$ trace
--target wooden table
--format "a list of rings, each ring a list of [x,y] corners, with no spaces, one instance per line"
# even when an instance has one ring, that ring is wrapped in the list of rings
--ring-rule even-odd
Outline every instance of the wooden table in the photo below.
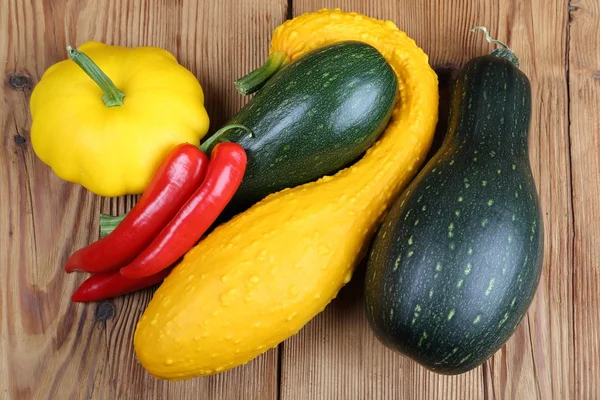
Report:
[[[101,0],[93,2],[57,0],[0,0],[0,74],[4,80],[0,102],[0,317],[0,399],[234,399],[381,400],[404,399],[600,399],[600,237],[597,232],[600,221],[600,3],[596,0],[461,1],[443,0],[347,0],[318,2],[314,0],[187,0],[167,1]],[[537,295],[528,313],[511,340],[484,366],[460,376],[438,376],[379,345],[367,325],[362,307],[361,269],[336,300],[294,337],[245,366],[213,377],[173,383],[152,379],[135,361],[132,340],[134,326],[152,295],[149,290],[101,304],[82,305],[70,303],[69,296],[84,276],[62,272],[66,258],[75,250],[96,239],[98,212],[123,212],[132,206],[133,196],[113,199],[95,197],[80,187],[60,180],[34,156],[29,139],[30,119],[28,102],[31,90],[47,67],[66,57],[65,44],[78,45],[90,39],[129,46],[154,45],[168,49],[198,77],[204,89],[213,132],[248,100],[237,94],[231,81],[258,66],[267,55],[272,30],[287,18],[323,7],[338,7],[397,22],[430,56],[431,63],[440,73],[442,91],[448,88],[449,71],[460,67],[466,60],[491,50],[481,35],[468,32],[472,26],[483,25],[517,52],[533,86],[533,113],[530,144],[532,165],[543,205],[546,243],[544,271]]]

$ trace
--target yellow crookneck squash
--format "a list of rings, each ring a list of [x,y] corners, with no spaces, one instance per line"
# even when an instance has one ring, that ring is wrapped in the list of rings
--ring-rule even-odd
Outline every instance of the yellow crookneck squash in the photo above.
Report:
[[[68,48],[70,59],[61,61],[49,67],[33,90],[30,103],[32,117],[31,140],[36,155],[62,179],[80,184],[97,195],[112,196],[142,193],[161,161],[173,147],[184,142],[198,144],[208,129],[209,119],[204,106],[204,94],[199,82],[191,72],[178,63],[174,56],[166,50],[154,47],[131,48],[107,45],[99,42],[87,42],[76,49]]]
[[[399,79],[399,98],[389,125],[377,143],[353,166],[314,182],[273,194],[217,228],[188,253],[156,292],[136,328],[134,343],[138,359],[150,374],[163,379],[176,380],[218,373],[243,364],[295,334],[336,296],[340,288],[350,280],[353,272],[390,201],[407,185],[422,163],[431,144],[437,120],[438,100],[437,76],[428,64],[428,58],[415,42],[393,24],[336,9],[308,13],[286,22],[274,31],[270,52],[283,52],[292,60],[320,46],[344,40],[360,40],[375,46],[392,66]]]

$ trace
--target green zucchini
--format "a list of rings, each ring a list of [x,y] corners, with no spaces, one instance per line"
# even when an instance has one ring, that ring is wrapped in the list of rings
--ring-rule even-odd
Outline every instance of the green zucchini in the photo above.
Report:
[[[269,79],[247,104],[227,123],[243,125],[253,133],[234,128],[224,133],[221,139],[236,142],[246,150],[248,157],[248,165],[243,181],[227,210],[241,211],[269,194],[315,180],[325,175],[332,174],[352,163],[364,153],[379,137],[388,123],[396,98],[398,87],[396,75],[385,59],[374,47],[362,42],[346,41],[319,48],[283,67]]]
[[[519,69],[517,57],[506,47],[469,61],[458,75],[452,96],[448,129],[442,146],[390,209],[376,235],[368,259],[366,277],[366,309],[369,322],[377,337],[387,346],[411,358],[431,370],[445,374],[459,374],[479,366],[495,353],[510,337],[530,306],[539,282],[543,256],[543,228],[539,201],[529,161],[528,148],[531,102],[530,82]]]

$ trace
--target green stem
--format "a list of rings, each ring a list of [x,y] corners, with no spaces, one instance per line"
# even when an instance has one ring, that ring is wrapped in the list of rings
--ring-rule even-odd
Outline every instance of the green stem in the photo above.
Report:
[[[118,216],[113,216],[106,214],[101,213],[100,216],[100,238],[103,238],[112,232],[125,217],[128,213]]]
[[[84,53],[69,46],[67,46],[67,51],[69,58],[73,61],[102,89],[103,93],[102,100],[106,107],[120,106],[123,105],[123,99],[126,95],[121,91],[120,91],[107,75]]]
[[[212,149],[216,144],[216,142],[220,139],[222,135],[232,129],[241,129],[249,133],[249,136],[252,137],[253,135],[252,131],[244,125],[236,124],[231,124],[225,126],[217,131],[210,137],[200,146],[200,150],[201,150],[207,154],[209,154]]]
[[[477,26],[473,28],[472,27],[471,32],[476,32],[474,31],[480,30],[484,32],[486,40],[490,43],[502,46],[502,48],[495,49],[491,54],[491,55],[499,57],[504,58],[513,63],[518,69],[520,64],[518,57],[514,53],[506,44],[501,41],[492,38],[486,28],[482,26]]]
[[[263,65],[245,76],[236,80],[235,85],[237,89],[241,94],[246,95],[253,93],[260,89],[273,75],[283,67],[288,64],[290,60],[284,52],[272,52]]]

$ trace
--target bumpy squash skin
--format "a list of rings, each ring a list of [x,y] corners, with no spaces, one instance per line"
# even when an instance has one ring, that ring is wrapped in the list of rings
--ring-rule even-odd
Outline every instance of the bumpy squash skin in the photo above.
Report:
[[[317,179],[325,175],[334,173],[356,161],[379,137],[387,125],[392,113],[397,91],[397,78],[390,66],[376,49],[365,43],[355,41],[338,43],[319,48],[286,66],[267,82],[248,104],[235,115],[230,123],[244,125],[252,131],[252,136],[240,129],[234,129],[223,135],[224,139],[238,143],[245,149],[249,160],[244,179],[228,207],[227,214],[243,210],[270,194],[289,187],[294,187]]]
[[[176,380],[218,373],[245,363],[296,333],[334,298],[342,286],[350,280],[355,266],[389,203],[414,176],[430,148],[437,120],[438,100],[437,77],[429,65],[427,56],[416,44],[393,24],[338,10],[322,10],[289,20],[275,30],[272,42],[272,51],[284,51],[293,59],[323,45],[346,40],[361,40],[377,48],[393,68],[398,78],[399,97],[388,126],[381,137],[356,164],[338,173],[292,189],[286,189],[271,195],[217,228],[188,253],[159,288],[139,321],[133,339],[138,360],[149,373],[159,378]]]
[[[512,334],[530,305],[540,278],[543,253],[543,226],[537,194],[529,163],[528,146],[531,100],[529,81],[512,63],[491,55],[473,59],[459,74],[455,87],[447,136],[441,148],[394,204],[377,233],[369,258],[366,280],[366,305],[369,322],[382,342],[436,372],[447,374],[463,373],[476,367],[493,355]]]

